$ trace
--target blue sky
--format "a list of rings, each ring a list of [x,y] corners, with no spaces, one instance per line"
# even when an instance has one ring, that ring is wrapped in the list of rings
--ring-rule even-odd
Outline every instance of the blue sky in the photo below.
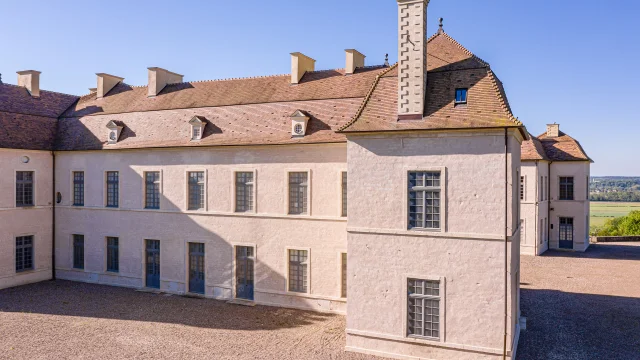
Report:
[[[344,67],[344,48],[355,48],[367,55],[367,65],[381,64],[387,52],[392,63],[397,59],[397,9],[395,0],[336,0],[310,1],[291,0],[199,1],[48,1],[0,0],[0,70],[4,82],[16,83],[15,70],[40,69],[42,89],[85,95],[88,87],[95,87],[95,72],[105,72],[124,77],[130,85],[146,84],[147,67],[160,66],[185,75],[186,81],[287,73],[291,70],[289,52],[300,51],[316,59],[316,69]],[[504,84],[514,112],[535,135],[544,131],[546,123],[559,122],[563,130],[579,140],[593,159],[592,175],[640,175],[639,146],[640,118],[636,109],[640,71],[636,70],[640,48],[639,2],[628,0],[594,1],[554,0],[532,1],[500,0],[431,0],[429,7],[429,35],[437,31],[437,18],[444,17],[444,30],[481,58],[489,62]]]

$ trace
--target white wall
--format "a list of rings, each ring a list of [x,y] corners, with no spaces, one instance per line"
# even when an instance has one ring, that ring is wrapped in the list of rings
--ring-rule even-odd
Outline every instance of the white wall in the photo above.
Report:
[[[521,202],[521,218],[524,222],[521,245],[521,251],[523,255],[539,255],[546,251],[548,247],[548,212],[548,181],[544,180],[548,178],[549,163],[545,161],[525,161],[521,163],[522,174],[525,178],[525,191],[524,198]]]

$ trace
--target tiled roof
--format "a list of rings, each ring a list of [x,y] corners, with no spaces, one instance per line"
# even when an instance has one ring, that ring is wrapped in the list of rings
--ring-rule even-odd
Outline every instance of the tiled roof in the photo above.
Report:
[[[549,160],[545,153],[543,146],[539,139],[533,136],[529,136],[529,140],[523,141],[521,148],[521,160],[526,161],[545,160]]]
[[[13,85],[0,83],[0,148],[28,149],[33,150],[51,150],[54,144],[56,125],[56,118],[79,98],[75,96],[40,90],[40,98],[33,98],[25,88]]]
[[[541,142],[545,152],[550,161],[593,161],[586,153],[578,141],[566,134],[560,131],[558,137],[548,137],[546,133],[539,135],[538,138]]]
[[[62,117],[76,117],[88,115],[128,113],[129,112],[240,105],[281,102],[332,99],[361,98],[365,96],[377,74],[387,68],[382,66],[359,68],[353,75],[344,76],[344,69],[307,72],[298,85],[290,85],[290,75],[282,75],[251,78],[179,83],[168,85],[154,98],[148,98],[147,86],[135,87],[120,83],[102,99],[96,99],[96,93],[83,96],[78,103],[66,112]]]
[[[397,84],[398,72],[395,66],[381,75],[376,81],[362,110],[344,127],[340,131],[349,133],[353,132],[419,130],[513,127],[523,128],[523,124],[514,117],[509,106],[502,84],[484,61],[478,58],[442,31],[429,39],[428,44],[426,109],[422,120],[397,122]],[[455,106],[455,88],[468,88],[468,104]]]

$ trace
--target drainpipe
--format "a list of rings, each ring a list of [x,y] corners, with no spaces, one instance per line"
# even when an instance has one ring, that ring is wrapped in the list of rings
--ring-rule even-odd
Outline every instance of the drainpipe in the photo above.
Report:
[[[53,192],[52,222],[52,246],[51,251],[52,257],[51,255],[52,261],[52,280],[56,280],[55,258],[56,238],[55,234],[56,230],[55,223],[56,225],[56,202],[57,200],[55,183],[56,184],[55,178],[56,170],[56,161],[55,152],[52,150],[53,170],[52,176],[53,186],[52,185]]]
[[[507,360],[507,349],[508,327],[508,213],[508,161],[508,130],[505,126],[504,131],[504,136],[505,146],[504,150],[505,160],[505,206],[504,229],[504,293],[505,297],[504,308],[504,328],[503,351],[503,359]]]

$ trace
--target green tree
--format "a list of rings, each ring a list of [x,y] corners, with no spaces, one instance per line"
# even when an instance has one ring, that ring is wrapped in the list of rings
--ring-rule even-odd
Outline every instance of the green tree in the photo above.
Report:
[[[627,216],[615,218],[607,221],[604,226],[597,231],[597,236],[640,236],[640,211],[631,211]]]

